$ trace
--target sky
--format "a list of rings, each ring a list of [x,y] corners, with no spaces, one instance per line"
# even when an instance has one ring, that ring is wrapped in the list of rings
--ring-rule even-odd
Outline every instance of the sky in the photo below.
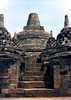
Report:
[[[64,26],[64,16],[67,15],[68,15],[69,19],[69,22],[71,22],[71,0],[0,0],[0,14],[4,14],[4,25],[10,33],[12,37],[14,36],[14,32],[18,33],[18,32],[22,31],[24,26],[26,26],[29,14],[32,13],[36,13],[38,14],[41,26],[44,26],[45,31],[50,33],[51,29],[53,32],[53,36],[56,38],[59,33]]]

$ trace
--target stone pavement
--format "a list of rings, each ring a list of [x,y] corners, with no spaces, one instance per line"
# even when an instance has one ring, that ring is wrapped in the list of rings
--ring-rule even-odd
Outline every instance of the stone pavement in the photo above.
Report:
[[[49,98],[45,98],[41,97],[43,98],[0,98],[0,100],[21,100],[19,99],[24,100],[71,100],[71,97],[55,97]]]

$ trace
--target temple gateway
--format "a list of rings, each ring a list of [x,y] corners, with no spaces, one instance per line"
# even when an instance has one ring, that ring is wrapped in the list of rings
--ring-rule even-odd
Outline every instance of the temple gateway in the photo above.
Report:
[[[4,15],[2,14],[0,14],[0,97],[44,97],[63,96],[71,96],[71,28],[69,24],[68,16],[66,14],[65,16],[64,27],[57,36],[56,40],[53,36],[53,32],[51,30],[50,33],[46,32],[45,33],[44,27],[40,25],[40,22],[37,14],[35,13],[30,13],[28,19],[27,24],[23,29],[21,32],[15,33],[13,38],[11,38],[11,34],[8,31],[4,26]]]

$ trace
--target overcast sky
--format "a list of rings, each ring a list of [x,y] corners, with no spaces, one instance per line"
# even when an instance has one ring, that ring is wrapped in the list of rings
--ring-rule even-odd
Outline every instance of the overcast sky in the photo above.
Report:
[[[11,34],[12,38],[14,34],[14,32],[18,32],[17,33],[23,30],[23,28],[27,23],[28,15],[31,13],[36,13],[38,14],[41,26],[44,26],[45,31],[49,32],[49,34],[52,29],[54,37],[58,36],[57,35],[64,26],[64,16],[67,15],[69,16],[69,20],[71,23],[71,0],[0,0],[0,13],[3,14],[4,14],[4,24],[7,29]]]

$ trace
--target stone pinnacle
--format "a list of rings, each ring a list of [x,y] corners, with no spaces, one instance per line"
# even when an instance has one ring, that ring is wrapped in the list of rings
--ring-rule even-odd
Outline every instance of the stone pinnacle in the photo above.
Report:
[[[30,13],[32,14],[29,14],[28,23],[27,21],[27,26],[40,26],[39,17],[38,19],[38,14],[34,13]]]
[[[54,32],[50,31],[50,37],[53,37],[53,33]]]
[[[17,39],[17,36],[15,31],[14,35],[14,39]]]
[[[4,27],[4,15],[2,14],[0,14],[0,27]]]
[[[68,28],[70,25],[69,24],[69,20],[67,15],[65,15],[64,27],[64,28]]]

